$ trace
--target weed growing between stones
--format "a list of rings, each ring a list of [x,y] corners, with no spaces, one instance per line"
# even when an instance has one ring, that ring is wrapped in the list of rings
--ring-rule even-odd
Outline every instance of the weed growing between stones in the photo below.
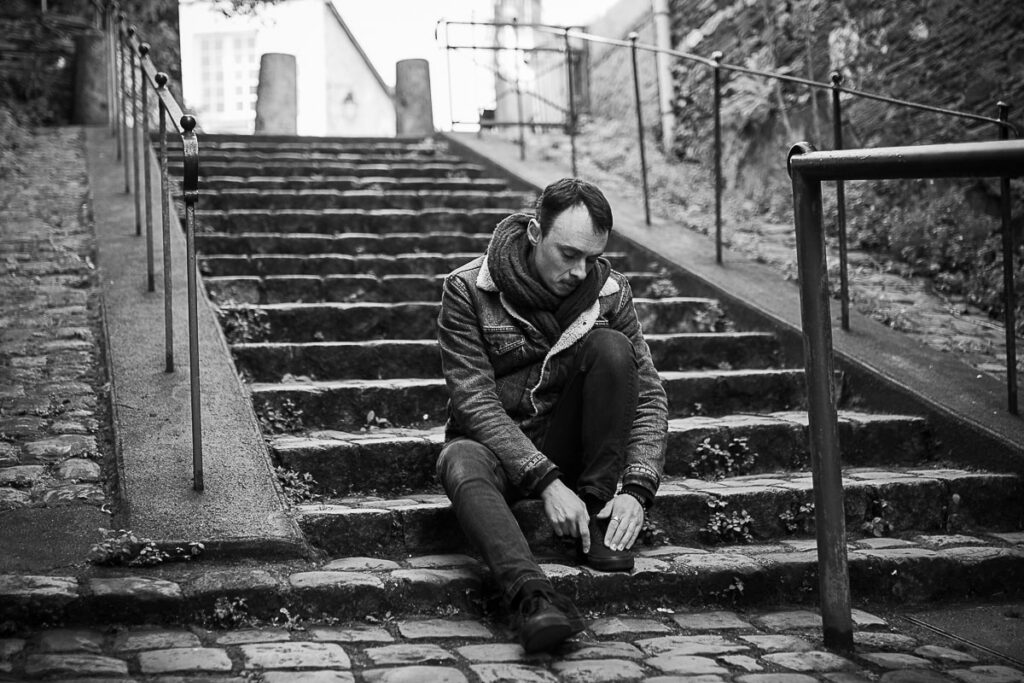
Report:
[[[297,615],[293,615],[286,607],[282,607],[278,610],[280,615],[273,619],[274,623],[289,631],[300,631],[305,630],[301,623],[301,618]]]
[[[650,515],[645,515],[643,524],[640,531],[637,539],[637,543],[650,547],[656,547],[670,545],[670,540],[665,531],[657,523],[652,520]]]
[[[303,427],[303,411],[290,399],[286,398],[277,403],[271,403],[263,406],[258,413],[258,419],[262,429],[265,434],[295,433],[301,431]]]
[[[744,437],[734,437],[724,444],[712,442],[711,437],[707,437],[696,447],[693,460],[690,464],[691,471],[689,476],[706,480],[719,480],[729,476],[737,476],[747,474],[751,471],[757,459],[757,454],[749,448],[748,439]]]
[[[375,411],[371,410],[367,413],[365,422],[363,426],[361,426],[360,431],[371,431],[375,429],[388,428],[392,426],[391,422],[385,417],[376,415]],[[424,416],[425,419],[428,416]]]
[[[707,523],[701,532],[707,542],[712,544],[723,543],[748,543],[753,541],[752,530],[753,518],[744,508],[739,511],[727,511],[729,503],[721,499],[713,498],[707,502],[708,507],[713,511]]]
[[[666,276],[655,280],[650,286],[648,295],[652,298],[667,298],[680,296],[680,292],[672,280]]]
[[[739,603],[744,595],[745,585],[739,576],[734,576],[731,583],[722,590],[712,592],[711,595],[719,602],[735,605]]]
[[[235,598],[219,597],[215,602],[212,612],[205,612],[197,615],[195,620],[207,628],[220,629],[228,629],[255,626],[257,622],[254,616],[249,613],[246,598]]]
[[[229,299],[216,308],[217,316],[228,342],[232,344],[266,341],[271,329],[267,314],[262,308],[238,305],[235,301]]]
[[[317,489],[318,484],[311,474],[307,472],[302,473],[279,466],[275,466],[275,473],[286,499],[290,504],[295,505],[322,501],[324,497]]]
[[[102,566],[151,566],[170,561],[189,561],[201,555],[205,549],[204,544],[200,542],[189,542],[186,547],[177,546],[169,552],[160,548],[152,539],[140,537],[129,530],[99,529],[104,539],[91,547],[88,559],[91,563]]]
[[[813,502],[809,502],[799,504],[795,503],[786,511],[780,513],[779,518],[788,534],[811,534],[815,528],[815,506]]]
[[[724,312],[716,300],[704,308],[698,310],[695,316],[695,321],[697,325],[697,331],[713,332],[720,333],[733,331],[735,326],[733,322],[727,318]]]
[[[866,534],[876,537],[882,537],[887,536],[893,531],[893,525],[887,518],[892,510],[890,503],[884,499],[878,498],[871,501],[869,514],[870,518],[865,520],[861,526],[861,530]]]

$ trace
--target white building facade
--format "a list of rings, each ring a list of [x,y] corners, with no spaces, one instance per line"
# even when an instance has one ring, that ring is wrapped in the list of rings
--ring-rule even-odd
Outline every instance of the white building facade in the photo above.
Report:
[[[184,101],[195,111],[205,133],[253,133],[260,57],[268,53],[286,53],[296,57],[297,101],[297,134],[313,136],[395,136],[396,125],[393,95],[330,0],[283,0],[261,8],[252,16],[227,16],[219,10],[217,0],[178,0]]]

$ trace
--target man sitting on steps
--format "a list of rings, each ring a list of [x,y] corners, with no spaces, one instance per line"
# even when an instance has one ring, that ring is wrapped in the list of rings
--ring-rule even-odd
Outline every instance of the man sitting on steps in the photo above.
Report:
[[[438,474],[465,534],[485,559],[519,623],[519,635],[527,653],[550,649],[585,627],[573,603],[557,593],[536,562],[509,506],[524,497],[542,498],[547,519],[558,535],[575,537],[581,559],[596,570],[629,572],[633,567],[632,548],[658,488],[663,467],[667,430],[667,399],[642,334],[627,280],[602,258],[612,226],[611,208],[599,189],[586,181],[566,178],[547,186],[537,201],[536,215],[513,214],[497,225],[485,254],[451,273],[444,282],[438,331],[444,373],[450,395],[445,445],[437,463]]]

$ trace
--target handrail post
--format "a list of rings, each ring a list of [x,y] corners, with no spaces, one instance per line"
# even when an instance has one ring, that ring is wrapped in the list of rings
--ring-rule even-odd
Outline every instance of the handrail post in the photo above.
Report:
[[[116,65],[114,51],[113,26],[113,6],[111,0],[104,0],[103,28],[105,39],[105,43],[107,67],[107,91],[108,113],[108,124],[111,136],[115,138],[117,134],[116,119],[116,87],[115,83]]]
[[[126,14],[122,11],[119,15],[118,36],[120,58],[119,79],[120,86],[119,91],[119,111],[121,135],[118,148],[119,158],[123,160],[124,180],[124,190],[126,194],[131,192],[130,185],[130,177],[128,153],[128,137],[126,103],[127,85],[126,64],[127,60],[125,30]]]
[[[167,146],[166,109],[162,99],[158,97],[159,101],[159,134],[160,138],[159,157],[161,184],[161,213],[162,235],[163,280],[165,331],[165,372],[170,373],[174,371],[172,288],[172,258],[170,240],[169,196]],[[167,73],[159,72],[155,76],[158,93],[165,91],[168,80]]]
[[[836,180],[837,219],[837,232],[839,249],[840,271],[841,306],[841,326],[844,331],[850,331],[847,241],[844,180]],[[841,91],[842,75],[838,70],[831,73],[832,93],[832,114],[834,145],[834,149],[839,150],[843,149],[843,143],[840,96]]]
[[[635,31],[626,36],[631,43],[631,54],[636,116],[637,116],[640,162],[645,218],[645,225],[651,226],[651,221],[646,156],[645,150],[644,133],[637,55],[637,45],[638,35]]]
[[[567,27],[564,32],[564,42],[566,58],[567,80],[567,85],[569,105],[567,125],[567,130],[570,140],[570,150],[572,177],[578,177],[576,141],[576,121],[575,100],[573,80],[573,73],[572,54],[569,37],[569,30]]]
[[[800,298],[806,372],[809,430],[819,567],[819,587],[825,647],[847,652],[853,650],[853,640],[838,427],[835,396],[831,325],[822,220],[821,182],[808,180],[790,166],[793,190],[800,286]],[[790,151],[789,157],[814,151],[813,145],[798,142]]]
[[[522,161],[526,159],[525,133],[521,85],[520,78],[520,55],[518,18],[513,18],[512,22],[513,26],[514,44],[513,53],[517,118],[519,136],[520,160]]]
[[[201,397],[199,363],[197,285],[197,270],[195,246],[195,205],[198,199],[198,141],[194,131],[196,120],[192,115],[184,115],[181,119],[184,161],[182,186],[186,218],[186,255],[190,368],[193,456],[193,487],[196,492],[204,491],[201,408]]]
[[[1014,263],[1015,248],[1014,241],[1015,236],[1011,224],[1011,201],[1009,177],[1000,177],[1001,197],[1001,220],[1003,255],[1003,274],[1004,296],[1008,411],[1015,415],[1019,415],[1016,359],[1016,301]],[[1011,104],[1001,101],[997,103],[999,121],[1008,121],[1008,116]],[[1006,125],[999,125],[999,140],[1008,140],[1009,131]]]
[[[133,172],[135,203],[135,218],[136,236],[142,236],[140,177],[139,126],[139,113],[137,85],[137,71],[135,61],[135,52],[130,43],[129,46],[131,77],[132,121],[131,133],[132,137]],[[135,36],[136,32],[135,26],[130,26],[128,30],[130,38]]]
[[[449,24],[446,20],[444,25],[445,31],[445,46],[446,68],[448,83],[448,91],[449,113],[450,127],[454,132],[454,121],[455,117],[454,110],[453,84],[452,77],[451,54]]]
[[[148,86],[144,77],[141,84],[141,94],[142,142],[140,152],[142,157],[144,184],[144,193],[147,263],[147,292],[155,292],[155,277],[154,254],[151,177],[151,173],[148,150],[150,145],[149,135],[148,104]],[[142,43],[139,48],[140,56],[140,68],[142,65],[142,60],[147,58],[150,48],[149,43]]]
[[[710,56],[715,63],[713,68],[714,130],[714,163],[715,185],[715,235],[716,263],[722,264],[723,260],[722,213],[722,153],[721,130],[721,61],[724,54],[720,51],[716,51]]]

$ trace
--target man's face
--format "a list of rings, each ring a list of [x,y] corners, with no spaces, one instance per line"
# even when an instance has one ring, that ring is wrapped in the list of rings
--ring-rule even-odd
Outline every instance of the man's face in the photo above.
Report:
[[[595,233],[592,220],[584,205],[579,204],[564,211],[555,218],[547,235],[543,236],[538,222],[532,219],[527,227],[528,237],[533,247],[530,257],[543,284],[557,296],[564,297],[571,293],[586,277],[598,257],[603,254],[608,240],[608,231],[600,234]]]

